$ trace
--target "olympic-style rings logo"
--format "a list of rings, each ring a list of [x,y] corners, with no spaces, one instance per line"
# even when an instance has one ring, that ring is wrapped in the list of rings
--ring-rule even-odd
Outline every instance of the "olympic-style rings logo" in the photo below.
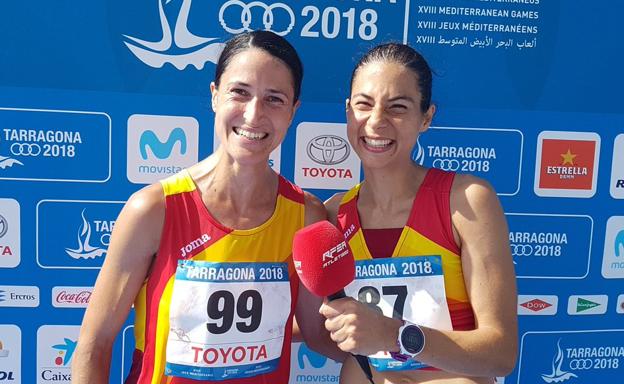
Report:
[[[571,370],[587,370],[592,369],[593,365],[591,359],[571,359],[569,365]]]
[[[526,244],[512,244],[511,247],[512,252],[512,256],[531,256],[533,253],[533,246]]]
[[[253,1],[247,4],[239,0],[229,0],[222,5],[219,12],[219,20],[223,28],[229,33],[236,34],[252,31],[250,27],[252,20],[252,8],[257,7],[264,10],[263,16],[263,20],[262,20],[265,30],[274,32],[278,35],[283,36],[287,35],[292,29],[295,23],[295,17],[294,13],[290,7],[283,3],[275,3],[268,5],[260,1]],[[241,14],[240,19],[241,27],[235,28],[229,27],[224,18],[224,11],[231,6],[237,6],[241,7]],[[288,27],[282,31],[278,31],[272,30],[275,16],[273,10],[281,9],[287,13],[290,19]]]
[[[461,163],[457,160],[453,159],[435,159],[433,162],[432,166],[439,169],[446,171],[455,171],[459,170],[460,164]]]
[[[41,148],[38,144],[22,143],[13,143],[10,147],[11,153],[16,156],[30,156],[34,157],[38,156],[41,152]]]

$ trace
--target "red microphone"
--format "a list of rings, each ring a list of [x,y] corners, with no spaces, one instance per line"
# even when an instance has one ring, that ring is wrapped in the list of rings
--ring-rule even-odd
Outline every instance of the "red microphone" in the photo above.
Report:
[[[329,301],[340,298],[345,297],[344,287],[353,281],[355,276],[355,262],[350,249],[341,232],[328,221],[320,221],[296,231],[293,241],[293,256],[295,268],[303,284],[309,291],[318,296],[327,297]]]
[[[303,284],[309,291],[318,296],[327,297],[329,301],[346,297],[344,288],[355,279],[355,263],[353,255],[349,246],[340,230],[328,221],[320,221],[305,227],[296,232],[293,239],[293,257],[295,268]],[[366,356],[354,355],[356,360],[370,382],[374,384],[370,367]]]

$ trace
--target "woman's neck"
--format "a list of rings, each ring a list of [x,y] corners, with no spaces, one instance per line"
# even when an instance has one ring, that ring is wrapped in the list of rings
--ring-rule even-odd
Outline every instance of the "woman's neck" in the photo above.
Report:
[[[200,192],[202,199],[212,214],[222,223],[233,228],[255,227],[268,219],[274,210],[278,187],[278,176],[268,165],[268,161],[261,164],[239,164],[225,154],[218,152],[191,168],[191,175]]]

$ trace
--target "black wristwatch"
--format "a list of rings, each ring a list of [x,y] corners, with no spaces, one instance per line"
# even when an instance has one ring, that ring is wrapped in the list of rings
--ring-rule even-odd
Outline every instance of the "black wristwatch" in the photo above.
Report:
[[[404,324],[399,329],[399,331],[397,343],[400,349],[399,353],[392,352],[390,353],[393,359],[405,362],[409,359],[415,357],[423,351],[425,344],[425,336],[420,326],[410,323],[404,321]]]

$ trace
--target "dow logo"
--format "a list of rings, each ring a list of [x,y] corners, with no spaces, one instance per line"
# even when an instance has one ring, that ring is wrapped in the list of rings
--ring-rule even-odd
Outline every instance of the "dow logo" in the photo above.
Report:
[[[127,160],[127,177],[132,183],[145,184],[152,183],[174,174],[198,161],[198,140],[199,124],[193,117],[177,116],[145,115],[131,115],[128,121]]]

